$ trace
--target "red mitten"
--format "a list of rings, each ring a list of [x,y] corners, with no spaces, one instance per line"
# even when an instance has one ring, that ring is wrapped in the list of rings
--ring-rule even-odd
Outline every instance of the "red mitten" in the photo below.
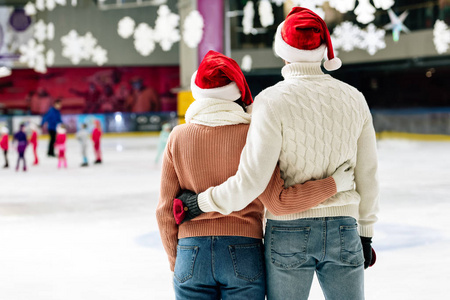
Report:
[[[186,212],[185,211],[183,202],[179,199],[175,198],[174,200],[173,207],[173,212],[176,223],[179,225],[181,224],[185,217]]]
[[[371,263],[370,261],[369,267],[371,267],[375,264],[376,260],[376,253],[374,249],[372,247],[372,256]]]

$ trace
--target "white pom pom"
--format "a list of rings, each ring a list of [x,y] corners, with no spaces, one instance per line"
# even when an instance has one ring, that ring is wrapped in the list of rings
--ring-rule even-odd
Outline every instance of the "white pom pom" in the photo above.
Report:
[[[339,69],[342,65],[342,63],[340,59],[336,57],[334,59],[328,60],[324,62],[324,68],[328,71],[333,71]]]

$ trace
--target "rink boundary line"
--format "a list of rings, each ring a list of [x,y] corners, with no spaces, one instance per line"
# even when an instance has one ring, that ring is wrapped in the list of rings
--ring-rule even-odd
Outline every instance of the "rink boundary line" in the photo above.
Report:
[[[380,139],[406,139],[410,140],[427,141],[450,141],[450,135],[436,134],[421,134],[415,133],[397,132],[383,131],[385,132],[376,133],[377,138]]]
[[[160,132],[125,132],[123,133],[104,133],[103,132],[102,137],[107,138],[126,137],[158,137],[160,134]],[[48,134],[44,134],[39,136],[39,139],[46,140],[50,139]],[[67,134],[67,138],[69,139],[73,139],[75,138],[75,134]]]

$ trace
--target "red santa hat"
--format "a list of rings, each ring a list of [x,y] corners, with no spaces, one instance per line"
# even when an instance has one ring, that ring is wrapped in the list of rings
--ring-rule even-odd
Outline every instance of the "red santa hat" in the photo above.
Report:
[[[210,50],[205,56],[199,66],[198,70],[193,75],[191,81],[191,88],[194,99],[209,98],[215,98],[225,100],[234,101],[240,98],[248,106],[253,103],[251,93],[245,78],[238,64],[232,59],[218,52]]]
[[[324,56],[325,48],[327,48],[327,54],[328,60],[324,62],[324,68],[329,71],[337,70],[341,67],[342,63],[340,59],[334,56],[332,44],[329,31],[323,19],[312,11],[302,7],[294,7],[283,22],[278,26],[275,38],[274,48],[277,55],[286,61],[291,62],[320,62]]]

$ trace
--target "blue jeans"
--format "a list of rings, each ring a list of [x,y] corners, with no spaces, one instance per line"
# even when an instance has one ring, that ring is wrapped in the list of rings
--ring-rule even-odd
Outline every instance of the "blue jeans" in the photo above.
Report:
[[[180,239],[178,243],[176,260],[173,279],[176,299],[197,300],[208,299],[246,299],[265,300],[265,272],[262,240],[253,238],[234,236],[209,236],[207,237],[193,237]]]
[[[364,299],[364,257],[361,242],[357,230],[357,224],[355,219],[350,217],[326,217],[324,218],[311,218],[286,221],[267,220],[265,240],[265,256],[267,275],[267,300],[275,300],[308,299],[314,273],[316,273],[326,300],[357,300]]]

